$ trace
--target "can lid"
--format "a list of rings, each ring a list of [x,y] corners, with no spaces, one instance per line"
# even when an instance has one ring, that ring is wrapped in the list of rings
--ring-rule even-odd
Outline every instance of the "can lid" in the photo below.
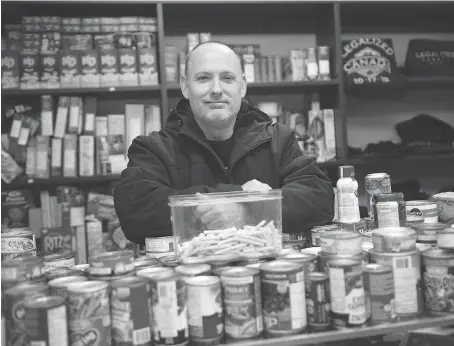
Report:
[[[151,267],[153,268],[149,268],[138,270],[136,273],[137,276],[142,276],[148,278],[148,279],[163,276],[168,276],[173,274],[174,273],[174,269],[169,267]]]
[[[75,256],[73,252],[71,251],[65,251],[60,253],[48,255],[43,258],[45,258],[45,262],[50,262],[59,260],[63,259],[67,259],[72,258]]]
[[[36,293],[43,292],[43,291],[47,292],[48,288],[48,285],[44,283],[34,283],[25,281],[18,284],[8,289],[3,293],[8,296],[14,296],[21,295],[27,292],[32,292]]]
[[[66,299],[60,296],[37,296],[39,297],[34,297],[25,301],[24,304],[25,309],[30,308],[51,308],[56,307],[62,305],[64,305],[65,300]]]
[[[382,193],[374,195],[374,198],[376,202],[398,201],[403,201],[404,199],[404,194],[399,192],[393,192],[389,193]]]
[[[416,223],[418,224],[413,224],[412,227],[417,230],[432,230],[439,231],[444,230],[450,228],[450,226],[449,224],[441,223]]]
[[[64,287],[71,283],[76,282],[83,282],[88,280],[88,278],[84,276],[66,276],[68,277],[63,277],[54,279],[49,281],[48,284],[49,286],[54,287]]]
[[[23,237],[34,236],[35,233],[33,231],[21,230],[8,230],[10,231],[2,232],[2,238],[19,237]]]
[[[191,277],[185,278],[185,281],[187,285],[196,286],[206,286],[210,285],[219,284],[220,282],[220,278],[216,276],[194,276],[196,277]]]
[[[28,256],[26,257],[17,257],[12,259],[4,260],[1,264],[2,267],[12,267],[21,266],[38,265],[42,265],[44,262],[44,258],[40,256]]]
[[[141,276],[129,276],[122,278],[112,281],[111,284],[112,288],[127,287],[138,287],[143,285],[149,282],[149,278],[148,278]]]
[[[259,274],[260,270],[251,268],[245,267],[232,267],[221,271],[219,275],[222,277],[236,277],[253,276]]]
[[[103,281],[92,280],[92,281],[79,282],[75,282],[68,285],[67,288],[68,292],[77,293],[92,293],[100,290],[107,289],[109,285],[107,282]]]
[[[317,257],[316,255],[307,253],[294,252],[292,253],[288,253],[278,257],[278,259],[296,261],[300,261],[304,262],[311,261],[315,260]]]
[[[387,272],[393,269],[392,268],[392,267],[388,265],[386,265],[375,263],[369,263],[363,265],[363,271],[367,272],[371,272],[380,273]]]
[[[338,174],[340,178],[349,177],[351,177],[355,175],[354,168],[353,166],[339,166],[338,169]]]
[[[263,264],[260,268],[260,271],[268,272],[281,273],[285,273],[289,271],[296,270],[303,270],[303,264],[299,263],[295,261],[292,261],[281,259],[277,260],[264,263]]]
[[[332,259],[328,261],[328,267],[339,268],[349,266],[361,266],[361,261],[353,259],[347,258],[343,258],[339,259]]]
[[[198,275],[196,274],[207,272],[211,270],[211,266],[208,264],[195,264],[191,265],[181,265],[176,267],[175,270],[177,273],[193,275]]]
[[[318,281],[327,280],[329,277],[327,273],[323,272],[312,272],[308,273],[306,278],[309,280],[314,281]]]
[[[423,251],[421,255],[425,258],[434,259],[454,259],[454,253],[453,251],[438,249],[430,249],[432,250]]]

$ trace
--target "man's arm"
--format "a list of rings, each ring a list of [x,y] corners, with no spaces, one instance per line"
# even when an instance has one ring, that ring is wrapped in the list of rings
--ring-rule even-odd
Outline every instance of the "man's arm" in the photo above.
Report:
[[[192,186],[183,190],[177,190],[172,188],[167,168],[154,151],[152,142],[145,135],[135,138],[128,152],[129,159],[128,166],[122,173],[120,183],[116,186],[114,195],[115,207],[123,231],[127,239],[138,244],[143,244],[146,236],[172,236],[172,226],[170,218],[170,210],[168,203],[169,196],[202,193],[238,191],[243,191],[240,185],[221,184],[215,187],[204,185]]]
[[[331,222],[334,216],[334,193],[330,179],[322,172],[315,162],[315,159],[306,157],[302,154],[295,137],[292,133],[282,155],[280,167],[280,182],[282,189],[283,231],[290,234],[306,232],[314,226],[325,224]]]

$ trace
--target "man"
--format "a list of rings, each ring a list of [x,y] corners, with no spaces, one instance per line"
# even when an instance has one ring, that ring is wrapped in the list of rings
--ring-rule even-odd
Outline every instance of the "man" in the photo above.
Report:
[[[163,130],[149,135],[136,137],[129,149],[129,162],[115,191],[115,207],[123,230],[127,238],[136,243],[143,244],[145,237],[172,236],[172,227],[168,202],[169,196],[220,192],[265,190],[282,188],[283,231],[287,233],[301,233],[316,225],[328,223],[333,219],[334,197],[331,182],[319,169],[313,160],[302,155],[294,134],[288,127],[281,124],[272,124],[271,117],[242,101],[246,93],[247,86],[238,55],[226,45],[212,41],[200,44],[188,54],[185,75],[179,80],[184,97],[172,111]],[[234,203],[218,205],[204,205],[195,209],[193,217],[207,229],[216,229],[244,225],[250,215],[250,211],[244,205]]]

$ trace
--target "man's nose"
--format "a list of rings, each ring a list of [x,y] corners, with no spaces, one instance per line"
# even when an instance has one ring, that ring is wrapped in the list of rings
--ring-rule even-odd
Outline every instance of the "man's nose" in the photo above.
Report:
[[[211,89],[211,94],[213,95],[217,95],[222,94],[222,90],[220,80],[217,78],[213,78],[213,81]]]

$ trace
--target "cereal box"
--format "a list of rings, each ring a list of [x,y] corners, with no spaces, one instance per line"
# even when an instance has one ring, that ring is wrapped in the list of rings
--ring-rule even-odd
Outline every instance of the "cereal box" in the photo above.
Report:
[[[119,76],[121,86],[138,86],[137,62],[137,58],[136,51],[131,48],[119,48],[118,51],[119,55],[120,77]]]
[[[60,50],[60,81],[61,87],[66,88],[76,88],[80,87],[80,51],[66,50]]]
[[[139,85],[158,85],[158,75],[156,57],[156,53],[155,46],[151,48],[142,48],[137,50],[138,57],[139,79]]]
[[[14,51],[6,50],[2,50],[2,73],[1,75],[2,89],[10,89],[19,88],[19,56],[18,52]]]
[[[99,51],[100,69],[100,83],[102,87],[110,87],[119,85],[118,62],[118,55],[116,49],[104,49]]]
[[[39,58],[37,53],[28,53],[20,53],[20,89],[35,89],[40,87],[39,76],[40,75]]]
[[[40,57],[41,67],[40,83],[42,88],[57,88],[60,86],[59,77],[58,54],[54,53],[48,52],[46,53],[41,53]]]
[[[100,87],[99,65],[98,52],[95,50],[86,50],[81,52],[81,87]]]

